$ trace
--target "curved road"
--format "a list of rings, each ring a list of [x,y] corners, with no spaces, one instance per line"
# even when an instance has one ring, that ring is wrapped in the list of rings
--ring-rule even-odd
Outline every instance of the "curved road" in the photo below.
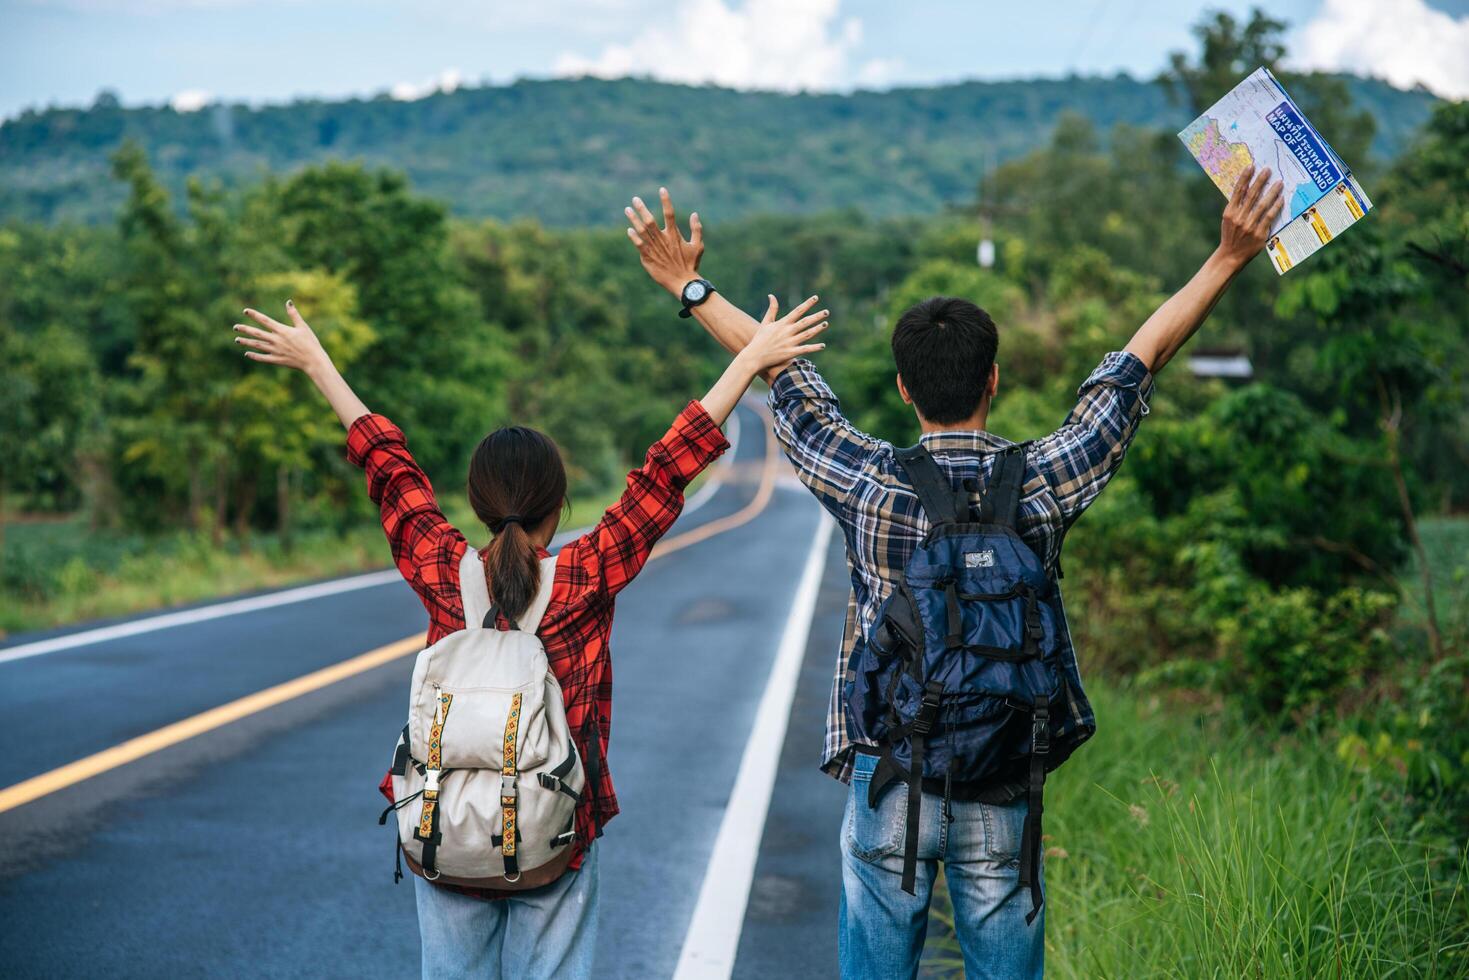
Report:
[[[400,726],[423,609],[405,584],[377,574],[301,593],[292,591],[169,617],[143,617],[108,628],[15,638],[0,650],[0,973],[13,977],[230,976],[403,977],[417,974],[418,954],[412,887],[392,884],[392,830],[377,826],[377,784]],[[621,596],[613,639],[615,694],[610,759],[623,811],[603,836],[598,977],[834,975],[841,789],[815,769],[847,589],[840,540],[776,453],[763,413],[748,405],[739,409],[742,437],[697,507],[682,517],[640,579]]]

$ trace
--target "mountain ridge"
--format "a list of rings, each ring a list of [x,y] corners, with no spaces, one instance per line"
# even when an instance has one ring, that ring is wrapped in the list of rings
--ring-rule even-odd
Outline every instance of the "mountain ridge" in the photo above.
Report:
[[[105,97],[87,109],[30,110],[0,124],[0,218],[84,224],[108,221],[122,199],[122,189],[109,179],[107,157],[128,138],[142,144],[167,187],[178,193],[192,176],[236,186],[333,158],[404,170],[417,191],[442,200],[456,215],[505,219],[532,217],[556,226],[595,224],[614,219],[627,195],[672,182],[708,216],[726,218],[762,211],[809,212],[854,207],[875,216],[928,213],[969,200],[982,171],[1045,144],[1057,120],[1068,111],[1088,117],[1102,134],[1119,124],[1176,130],[1193,118],[1186,108],[1169,102],[1160,84],[1123,75],[970,82],[838,94],[756,92],[632,79],[551,79],[462,88],[407,102],[381,96],[340,100],[307,99],[260,106],[223,103],[185,114],[166,106],[126,108]],[[1344,76],[1353,95],[1379,122],[1374,154],[1389,159],[1402,149],[1438,99],[1426,91],[1400,91],[1381,81]]]

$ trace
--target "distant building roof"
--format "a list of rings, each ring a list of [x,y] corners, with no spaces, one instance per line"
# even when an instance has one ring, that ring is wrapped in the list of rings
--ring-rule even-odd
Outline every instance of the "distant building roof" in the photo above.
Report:
[[[1248,356],[1242,352],[1215,351],[1198,353],[1188,356],[1188,365],[1191,372],[1197,377],[1245,379],[1253,378],[1253,366]]]

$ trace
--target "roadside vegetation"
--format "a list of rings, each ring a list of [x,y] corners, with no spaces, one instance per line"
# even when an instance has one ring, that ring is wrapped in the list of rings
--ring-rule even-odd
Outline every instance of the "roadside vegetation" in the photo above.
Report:
[[[1412,782],[1396,769],[1367,765],[1339,735],[1313,728],[1262,737],[1259,728],[1232,711],[1192,711],[1161,696],[1103,682],[1090,685],[1102,730],[1076,761],[1049,780],[1047,795],[1047,975],[1062,978],[1182,978],[1459,977],[1469,968],[1465,923],[1469,894],[1469,852],[1447,822],[1450,814],[1403,809]],[[952,912],[945,895],[936,900],[923,975],[962,978],[964,964],[952,931]]]
[[[1050,808],[1051,966],[1058,976],[1464,976],[1469,928],[1463,893],[1469,793],[1469,103],[1440,103],[1415,139],[1391,160],[1371,154],[1376,122],[1339,79],[1285,77],[1288,88],[1361,178],[1375,213],[1285,278],[1257,260],[1221,303],[1195,345],[1249,355],[1254,377],[1241,383],[1192,376],[1185,356],[1166,373],[1123,472],[1067,538],[1064,585],[1103,727],[1095,742],[1055,778]],[[447,502],[455,499],[470,449],[488,427],[509,419],[545,428],[564,448],[577,499],[601,498],[721,363],[710,341],[648,284],[614,218],[624,202],[609,198],[605,227],[554,231],[530,216],[512,223],[454,220],[396,173],[331,161],[237,187],[192,183],[182,201],[169,196],[143,149],[127,144],[110,164],[126,200],[111,227],[0,224],[0,630],[24,629],[387,564],[387,556],[333,420],[289,373],[249,371],[228,329],[245,304],[272,312],[293,296],[371,407],[398,421]],[[894,391],[887,335],[900,309],[936,292],[972,297],[1001,323],[1001,385],[992,427],[1018,439],[1053,430],[1103,351],[1115,349],[1214,246],[1221,202],[1170,132],[1123,126],[1106,133],[1073,115],[1057,124],[1049,144],[985,172],[969,206],[922,219],[877,218],[859,211],[721,219],[674,183],[674,199],[702,210],[710,251],[703,270],[726,294],[756,309],[770,291],[787,303],[816,291],[835,314],[822,364],[855,423],[901,444],[917,437],[913,416]],[[1201,53],[1179,56],[1163,81],[1187,119],[1254,66],[1282,60],[1282,26],[1256,13],[1247,24],[1219,14],[1200,24]],[[975,264],[977,241],[996,243],[994,267]]]
[[[0,636],[188,604],[246,592],[271,589],[386,567],[392,560],[379,525],[369,520],[349,527],[312,526],[285,539],[277,532],[258,530],[214,540],[209,534],[185,530],[146,534],[115,528],[89,527],[84,515],[45,515],[8,526],[4,558],[4,590],[10,600],[0,607]],[[617,495],[615,490],[573,498],[562,529],[584,526],[596,520]],[[476,520],[463,499],[445,494],[444,507],[457,527],[474,529]]]

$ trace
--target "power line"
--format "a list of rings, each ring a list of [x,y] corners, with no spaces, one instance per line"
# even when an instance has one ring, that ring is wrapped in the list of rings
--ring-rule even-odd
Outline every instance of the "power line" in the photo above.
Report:
[[[1092,16],[1085,30],[1081,35],[1068,61],[1068,71],[1074,75],[1079,57],[1086,47],[1108,5],[1107,0],[1102,0],[1095,5]]]

